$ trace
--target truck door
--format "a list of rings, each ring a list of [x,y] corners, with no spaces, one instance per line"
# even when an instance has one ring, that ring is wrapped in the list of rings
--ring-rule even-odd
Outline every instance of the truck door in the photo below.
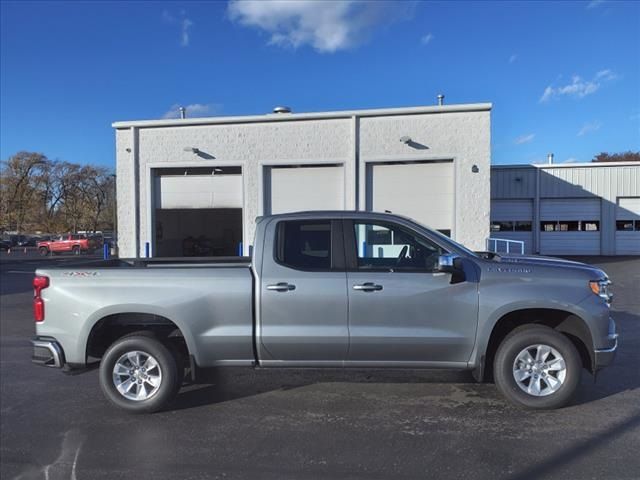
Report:
[[[65,251],[65,242],[67,238],[66,236],[61,236],[57,238],[53,240],[53,241],[50,245],[51,250],[55,252],[60,252]]]
[[[260,303],[258,325],[258,354],[262,364],[283,364],[341,366],[346,357],[348,346],[347,292],[342,231],[342,222],[338,220],[276,220],[267,227],[264,246],[260,282]]]
[[[345,248],[348,277],[350,346],[348,360],[355,362],[392,362],[405,363],[467,362],[474,346],[477,323],[478,296],[477,283],[468,281],[451,284],[451,275],[434,271],[440,254],[447,252],[430,239],[403,226],[385,222],[369,221],[344,221]]]

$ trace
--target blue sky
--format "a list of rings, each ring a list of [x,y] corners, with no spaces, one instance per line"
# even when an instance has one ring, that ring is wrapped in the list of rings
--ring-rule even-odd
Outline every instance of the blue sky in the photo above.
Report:
[[[283,103],[298,112],[425,105],[433,104],[438,93],[446,94],[446,103],[492,102],[492,160],[495,164],[540,162],[552,151],[558,161],[588,161],[601,151],[640,150],[640,2],[589,1],[559,2],[312,2],[175,2],[1,2],[0,87],[0,159],[6,159],[19,150],[40,151],[51,158],[114,166],[113,121],[160,118],[175,114],[175,105],[190,105],[190,116],[262,114]]]

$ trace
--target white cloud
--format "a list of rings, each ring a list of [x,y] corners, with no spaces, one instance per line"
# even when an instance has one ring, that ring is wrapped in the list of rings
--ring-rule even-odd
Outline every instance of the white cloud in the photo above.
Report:
[[[529,133],[531,134],[520,135],[522,136],[517,137],[514,141],[515,144],[518,145],[529,143],[534,140],[535,134],[533,133]]]
[[[187,18],[183,18],[181,22],[181,46],[188,46],[190,41],[189,33],[189,29],[193,26],[193,22]]]
[[[605,69],[598,72],[597,73],[595,77],[596,80],[604,81],[608,81],[617,79],[618,75],[613,72],[613,71],[609,69]]]
[[[579,131],[578,130],[577,136],[583,136],[594,132],[600,129],[602,125],[602,123],[595,121],[597,122],[593,122],[585,123]]]
[[[512,64],[517,61],[518,57],[518,54],[512,54],[509,58],[509,63]]]
[[[180,45],[184,47],[189,46],[190,42],[190,30],[194,23],[191,19],[187,18],[185,10],[181,10],[178,18],[165,9],[162,13],[162,17],[163,21],[169,24],[175,24],[179,25],[180,29]]]
[[[564,96],[570,96],[578,98],[582,98],[596,92],[601,87],[603,83],[617,79],[618,77],[613,71],[607,69],[597,72],[591,80],[586,80],[577,75],[573,75],[571,83],[563,86],[554,87],[550,85],[546,87],[539,101],[541,103],[546,102],[553,98]]]
[[[588,9],[592,9],[595,8],[604,3],[604,0],[592,0],[587,4],[586,8]]]
[[[202,117],[210,116],[220,112],[222,106],[218,104],[204,104],[194,103],[196,104],[185,105],[186,113],[187,118]],[[180,104],[173,104],[162,116],[163,119],[167,119],[180,118]]]
[[[309,0],[230,0],[227,11],[230,19],[244,26],[258,28],[270,35],[269,44],[278,46],[296,48],[308,45],[319,52],[330,53],[354,47],[364,42],[376,27],[388,25],[396,21],[411,18],[416,2],[373,1],[335,0],[330,2]]]
[[[429,33],[420,38],[421,44],[426,45],[430,43],[433,40],[434,36],[432,33]]]

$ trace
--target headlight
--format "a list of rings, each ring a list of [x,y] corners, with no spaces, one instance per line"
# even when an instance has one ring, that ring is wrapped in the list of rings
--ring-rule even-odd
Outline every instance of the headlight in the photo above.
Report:
[[[602,279],[600,280],[590,281],[589,284],[591,291],[605,300],[609,304],[610,304],[613,296],[610,289],[611,282],[607,279]]]

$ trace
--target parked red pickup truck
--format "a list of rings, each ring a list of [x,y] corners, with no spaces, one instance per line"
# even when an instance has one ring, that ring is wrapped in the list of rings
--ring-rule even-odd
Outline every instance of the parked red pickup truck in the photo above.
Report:
[[[51,253],[53,254],[57,254],[65,252],[70,252],[76,255],[78,255],[83,252],[91,253],[94,249],[94,247],[88,239],[82,235],[76,234],[65,234],[54,240],[37,242],[38,251],[40,255],[45,256]]]

